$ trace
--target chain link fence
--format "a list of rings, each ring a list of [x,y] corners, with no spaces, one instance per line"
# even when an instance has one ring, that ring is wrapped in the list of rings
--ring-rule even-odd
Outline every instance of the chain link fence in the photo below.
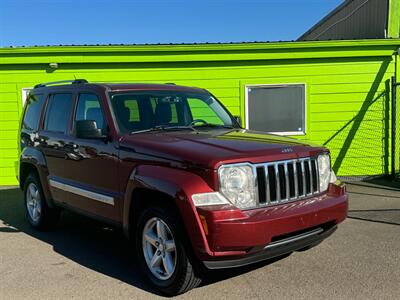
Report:
[[[392,145],[393,143],[395,148],[392,152],[394,156],[392,160],[391,175],[396,177],[396,179],[400,180],[400,175],[399,171],[400,167],[400,82],[395,81],[397,80],[393,76],[392,81],[392,107],[395,110],[392,116],[394,118],[394,122],[392,122],[393,127],[392,130]]]

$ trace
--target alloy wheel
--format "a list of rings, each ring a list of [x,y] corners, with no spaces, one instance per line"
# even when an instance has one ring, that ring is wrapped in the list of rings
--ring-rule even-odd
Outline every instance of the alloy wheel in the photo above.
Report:
[[[161,218],[154,217],[147,221],[144,227],[142,237],[142,245],[144,257],[148,268],[155,277],[160,280],[168,280],[173,274],[175,270],[177,261],[177,257],[175,241],[172,232],[166,223]]]
[[[41,197],[38,188],[34,183],[30,183],[28,186],[26,193],[26,204],[29,215],[33,222],[37,223],[40,220],[42,207]]]

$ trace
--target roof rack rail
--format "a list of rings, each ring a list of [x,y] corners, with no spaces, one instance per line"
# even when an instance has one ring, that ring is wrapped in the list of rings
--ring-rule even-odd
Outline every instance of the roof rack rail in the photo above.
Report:
[[[72,80],[66,80],[58,81],[43,83],[38,84],[33,87],[35,88],[46,87],[46,86],[62,84],[66,83],[77,84],[82,84],[87,83],[89,82],[85,79],[76,79]]]
[[[171,85],[176,85],[176,84],[171,82],[168,82],[164,84]]]

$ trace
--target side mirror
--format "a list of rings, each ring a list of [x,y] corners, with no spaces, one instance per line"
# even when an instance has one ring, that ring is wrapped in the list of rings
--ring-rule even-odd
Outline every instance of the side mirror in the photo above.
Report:
[[[241,127],[242,125],[242,121],[240,116],[234,116],[234,118]]]
[[[101,139],[106,137],[102,134],[101,129],[99,129],[98,130],[96,121],[92,120],[80,120],[76,121],[76,135],[78,138],[95,139]]]

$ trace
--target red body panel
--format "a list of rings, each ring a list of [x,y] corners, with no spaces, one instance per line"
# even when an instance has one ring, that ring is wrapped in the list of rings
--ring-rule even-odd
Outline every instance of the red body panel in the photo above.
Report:
[[[167,159],[189,165],[193,165],[205,168],[216,169],[223,163],[248,162],[257,163],[311,156],[315,156],[328,149],[321,147],[312,147],[294,139],[241,129],[229,130],[216,130],[204,131],[197,133],[192,131],[174,132],[158,132],[141,134],[127,135],[121,137],[120,142],[122,146],[133,148],[137,152]],[[282,149],[286,147],[291,147],[294,151],[290,153],[282,153]]]
[[[171,85],[108,85],[86,84],[37,89],[37,93],[66,92],[73,93],[75,105],[78,93],[83,90],[98,95],[109,127],[109,136],[106,140],[80,141],[75,137],[71,120],[68,132],[62,135],[43,131],[44,112],[40,120],[38,131],[21,130],[22,150],[21,162],[35,165],[42,180],[45,194],[49,201],[54,199],[56,204],[68,204],[83,211],[123,225],[127,232],[130,232],[131,211],[135,209],[135,202],[146,200],[133,198],[136,187],[160,192],[173,198],[179,210],[195,254],[201,260],[212,260],[244,256],[262,250],[273,238],[323,224],[330,223],[338,224],[346,218],[348,201],[344,186],[331,184],[327,193],[318,196],[275,206],[242,211],[233,206],[222,206],[196,207],[191,199],[193,194],[212,192],[219,190],[217,174],[218,167],[223,164],[242,162],[259,163],[308,157],[314,157],[329,150],[323,147],[312,146],[296,140],[237,128],[194,131],[161,131],[122,135],[117,131],[107,92],[138,90],[174,90],[207,93],[205,90]],[[115,201],[112,205],[96,202],[78,194],[71,196],[66,192],[57,199],[57,188],[50,189],[47,180],[52,176],[58,176],[57,180],[69,180],[67,183],[85,190],[107,195]],[[205,231],[199,215],[204,217],[207,227]],[[282,150],[289,147],[290,153]],[[53,174],[55,169],[59,174]],[[52,162],[51,169],[48,162]]]
[[[339,196],[330,196],[326,195],[272,207],[262,208],[245,212],[237,211],[217,210],[210,208],[201,208],[198,210],[200,214],[206,217],[209,233],[207,237],[209,248],[213,251],[212,256],[216,257],[223,257],[241,256],[261,250],[270,243],[272,238],[294,232],[324,224],[331,222],[337,224],[343,221],[347,217],[348,203],[347,194],[343,194]],[[205,259],[214,258],[209,257]]]

